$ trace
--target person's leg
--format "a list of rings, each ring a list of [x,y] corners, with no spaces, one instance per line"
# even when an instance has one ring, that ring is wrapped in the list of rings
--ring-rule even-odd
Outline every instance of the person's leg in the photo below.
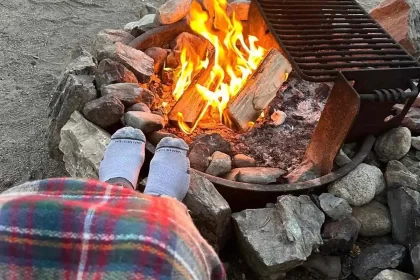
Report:
[[[120,129],[112,135],[110,144],[108,146],[105,152],[104,157],[100,165],[99,176],[100,181],[116,185],[119,185],[136,189],[139,173],[144,161],[145,155],[145,144],[146,138],[141,130],[130,127],[125,127]]]
[[[149,174],[144,192],[145,194],[154,195],[163,195],[173,197],[180,201],[184,199],[189,187],[190,178],[189,169],[189,161],[187,154],[189,148],[187,144],[181,139],[166,137],[161,140],[157,146],[155,154],[150,164],[150,169]]]

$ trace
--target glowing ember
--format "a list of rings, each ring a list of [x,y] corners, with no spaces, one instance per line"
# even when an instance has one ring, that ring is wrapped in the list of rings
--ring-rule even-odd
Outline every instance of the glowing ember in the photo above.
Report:
[[[227,5],[226,0],[203,0],[203,6],[196,1],[192,2],[188,21],[190,26],[193,31],[205,38],[214,46],[214,55],[207,54],[204,60],[200,58],[188,56],[189,53],[196,53],[186,48],[182,49],[180,57],[180,66],[176,73],[177,82],[173,94],[177,101],[192,82],[194,76],[203,68],[212,67],[210,75],[204,84],[195,84],[196,89],[207,103],[196,122],[190,127],[184,122],[182,113],[178,113],[178,123],[180,128],[186,133],[191,133],[206,113],[210,106],[219,112],[221,122],[222,120],[222,114],[228,103],[231,97],[235,96],[246,82],[248,78],[263,60],[266,50],[256,45],[258,38],[249,35],[246,41],[243,35],[243,27],[241,22],[238,20],[233,12],[229,17],[226,11]],[[213,62],[209,63],[210,58]]]

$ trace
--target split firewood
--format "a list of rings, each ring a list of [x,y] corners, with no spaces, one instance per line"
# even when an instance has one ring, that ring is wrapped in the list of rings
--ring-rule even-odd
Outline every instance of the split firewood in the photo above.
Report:
[[[292,69],[290,64],[279,51],[272,49],[236,96],[230,100],[227,107],[224,112],[224,123],[232,128],[232,129],[243,132],[249,129],[251,124],[257,120],[263,111],[273,99],[283,83],[287,78]]]
[[[204,85],[209,78],[214,64],[214,60],[211,56],[207,68],[201,70],[197,77],[196,81],[191,83],[191,84],[185,91],[181,97],[172,109],[169,115],[169,120],[173,122],[178,122],[178,113],[182,113],[184,120],[184,122],[191,126],[196,122],[205,106],[206,106],[207,102],[203,97],[198,91],[196,87],[197,84]],[[216,90],[210,87],[209,90]]]

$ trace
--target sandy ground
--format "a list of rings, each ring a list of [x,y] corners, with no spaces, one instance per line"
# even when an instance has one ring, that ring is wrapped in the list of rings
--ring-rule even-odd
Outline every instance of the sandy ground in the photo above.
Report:
[[[63,164],[50,159],[47,152],[45,134],[48,122],[47,117],[47,106],[58,78],[65,66],[73,50],[80,46],[90,49],[95,35],[99,30],[107,28],[121,28],[128,22],[137,20],[142,6],[145,2],[140,0],[13,0],[11,1],[0,1],[0,191],[20,182],[35,179],[66,175]]]

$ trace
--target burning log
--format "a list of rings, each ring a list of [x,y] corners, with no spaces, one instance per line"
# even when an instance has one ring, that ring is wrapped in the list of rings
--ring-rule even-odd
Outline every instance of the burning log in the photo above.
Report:
[[[274,49],[268,53],[268,54],[244,86],[239,92],[238,95],[231,100],[224,112],[224,123],[234,129],[240,131],[246,131],[250,126],[250,122],[255,122],[275,96],[282,84],[287,78],[292,69],[290,63],[285,59],[281,53]]]
[[[204,85],[209,78],[211,72],[214,64],[214,60],[211,56],[207,68],[201,70],[196,81],[189,86],[175,105],[169,114],[169,120],[173,122],[178,122],[178,113],[182,113],[184,120],[185,124],[191,125],[195,124],[207,102],[199,92],[197,91],[196,84]],[[210,90],[215,90],[213,89],[210,88]]]

